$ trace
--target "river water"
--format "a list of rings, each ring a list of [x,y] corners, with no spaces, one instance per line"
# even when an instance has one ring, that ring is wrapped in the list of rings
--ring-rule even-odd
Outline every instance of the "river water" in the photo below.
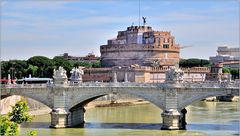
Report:
[[[85,115],[85,119],[86,123],[84,128],[75,128],[53,129],[49,129],[50,121],[50,114],[45,115],[35,116],[34,120],[30,123],[26,123],[22,125],[20,131],[22,135],[26,135],[26,132],[32,130],[36,130],[40,136],[176,136],[203,136],[207,135],[222,136],[240,136],[240,102],[205,102],[201,101],[193,104],[187,107],[187,130],[171,131],[164,130],[160,130],[162,121],[161,116],[162,110],[155,106],[151,104],[146,104],[130,106],[114,107],[103,107],[87,109]]]

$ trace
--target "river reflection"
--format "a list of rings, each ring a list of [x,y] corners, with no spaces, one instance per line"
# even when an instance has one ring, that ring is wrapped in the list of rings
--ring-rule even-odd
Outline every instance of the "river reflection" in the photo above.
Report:
[[[27,131],[33,130],[37,130],[40,136],[74,136],[78,135],[89,136],[153,136],[163,136],[176,135],[183,136],[214,135],[218,136],[235,135],[240,135],[239,131],[240,129],[239,121],[240,117],[239,102],[197,102],[187,107],[187,124],[187,130],[173,131],[160,130],[162,123],[161,114],[162,110],[151,104],[147,104],[131,106],[119,107],[105,107],[88,109],[86,110],[85,119],[86,122],[83,128],[52,129],[48,128],[50,121],[50,115],[41,115],[34,118],[33,122],[25,124],[21,126],[21,135],[25,135]]]

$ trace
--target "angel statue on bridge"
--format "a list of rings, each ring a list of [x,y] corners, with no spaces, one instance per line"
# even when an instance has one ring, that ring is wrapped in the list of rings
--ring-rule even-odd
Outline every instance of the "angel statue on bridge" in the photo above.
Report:
[[[70,73],[71,73],[71,74],[70,81],[71,79],[70,84],[73,85],[78,84],[82,82],[82,76],[84,73],[83,69],[84,67],[79,66],[77,69],[76,67],[72,69]]]

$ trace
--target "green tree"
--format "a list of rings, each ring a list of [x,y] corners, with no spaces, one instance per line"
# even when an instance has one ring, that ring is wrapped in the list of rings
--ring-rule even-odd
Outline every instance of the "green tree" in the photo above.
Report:
[[[29,121],[33,118],[28,114],[28,109],[27,102],[23,100],[22,100],[18,102],[12,108],[12,112],[9,113],[8,116],[1,116],[0,114],[0,135],[3,136],[16,136],[20,133],[19,132],[18,124]],[[31,136],[36,136],[35,132],[33,132]]]
[[[230,73],[230,68],[224,67],[223,66],[222,72],[225,73]]]
[[[37,76],[37,73],[36,73],[38,69],[38,67],[36,66],[32,66],[34,65],[29,64],[27,69],[27,73],[32,75],[33,76]]]
[[[0,135],[3,136],[14,136],[18,135],[18,127],[17,123],[10,121],[9,117],[7,116],[1,116],[0,114]]]
[[[12,76],[10,77],[19,78],[23,78],[21,77],[26,76],[26,74],[25,70],[28,66],[26,61],[24,60],[12,60],[8,61],[1,61],[1,74],[2,78],[7,78],[9,73]]]
[[[60,66],[62,66],[67,72],[68,78],[70,76],[70,72],[74,66],[72,62],[64,59],[62,56],[57,56],[53,58],[53,61],[56,69],[57,68]]]
[[[239,73],[240,69],[238,68],[231,68],[230,71],[231,74],[233,79],[239,79],[239,75],[240,77]]]
[[[182,67],[203,67],[210,66],[210,62],[209,61],[204,59],[191,58],[189,59],[181,59],[179,63],[179,66]]]
[[[38,67],[37,74],[38,77],[52,77],[53,72],[52,74],[52,72],[54,67],[54,63],[53,60],[43,56],[36,56],[29,58],[27,61],[27,63]]]
[[[101,63],[99,59],[98,61],[95,62],[91,65],[95,68],[100,68],[101,67]]]
[[[87,68],[92,67],[92,63],[88,62],[80,61],[81,62],[76,62],[74,63],[74,67],[82,66]]]
[[[8,115],[10,119],[10,121],[12,121],[18,124],[20,124],[24,122],[31,121],[32,119],[32,117],[28,114],[28,110],[29,108],[26,101],[22,100],[18,102],[15,104],[16,105],[12,107],[12,113],[11,111]]]
[[[8,74],[8,71],[10,67],[9,65],[9,61],[1,61],[1,77],[3,78],[7,78]]]

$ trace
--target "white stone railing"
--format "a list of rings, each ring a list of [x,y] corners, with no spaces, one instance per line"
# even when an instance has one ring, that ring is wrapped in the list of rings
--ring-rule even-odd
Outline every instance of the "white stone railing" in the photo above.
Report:
[[[1,87],[4,88],[45,88],[49,85],[47,84],[2,84]]]
[[[183,88],[184,87],[191,88],[236,88],[238,87],[239,89],[239,83],[235,82],[223,82],[219,83],[214,81],[207,81],[203,82],[186,82],[182,83]]]
[[[173,86],[173,87],[177,85],[178,87],[189,88],[239,88],[240,86],[240,84],[237,82],[224,82],[220,83],[216,82],[209,82],[204,81],[206,82],[185,82],[178,84],[159,83],[145,83],[127,82],[119,82],[115,83],[111,82],[84,82],[79,84],[73,85],[68,84],[64,85],[46,84],[9,84],[11,85],[6,84],[2,84],[1,88],[38,88],[57,87],[154,87],[167,88]]]

